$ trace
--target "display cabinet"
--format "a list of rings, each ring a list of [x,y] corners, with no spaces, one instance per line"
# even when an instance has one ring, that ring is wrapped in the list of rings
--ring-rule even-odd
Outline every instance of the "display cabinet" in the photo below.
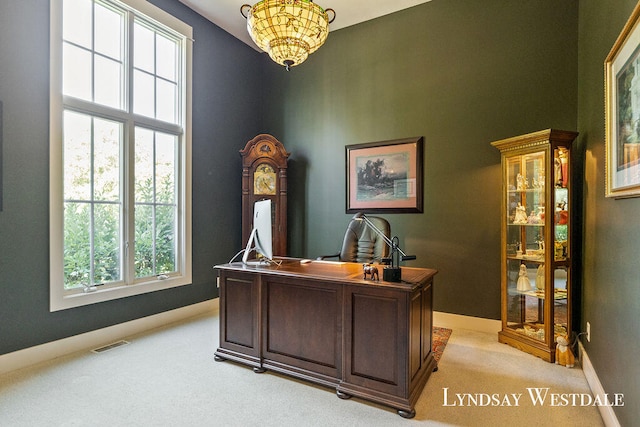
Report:
[[[571,178],[571,145],[577,136],[576,132],[548,129],[491,143],[501,151],[502,178],[501,275],[501,313],[502,327],[498,340],[551,362],[555,361],[556,337],[571,334],[571,275],[576,273],[572,269]]]

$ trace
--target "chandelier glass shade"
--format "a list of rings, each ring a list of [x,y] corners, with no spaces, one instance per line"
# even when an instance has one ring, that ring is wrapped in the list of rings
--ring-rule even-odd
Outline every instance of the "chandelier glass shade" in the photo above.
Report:
[[[329,30],[328,26],[335,18],[335,12],[332,8],[326,10],[309,0],[263,0],[252,6],[246,4],[241,7],[241,13],[247,20],[247,29],[252,39],[260,49],[269,54],[272,60],[284,66],[289,70],[290,67],[298,65],[306,60],[309,54],[313,53],[326,41]]]

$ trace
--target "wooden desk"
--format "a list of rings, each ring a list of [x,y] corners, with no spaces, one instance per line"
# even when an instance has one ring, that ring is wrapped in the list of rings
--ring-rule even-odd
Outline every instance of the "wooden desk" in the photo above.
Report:
[[[220,277],[220,344],[215,354],[217,362],[227,359],[253,366],[255,372],[263,372],[267,369],[337,389],[338,396],[344,399],[355,396],[395,408],[402,417],[411,418],[415,415],[414,406],[429,376],[437,367],[432,355],[432,312],[433,280],[436,270],[402,267],[402,283],[363,280],[362,264],[323,262],[301,263],[299,259],[279,258],[280,266],[256,267],[235,263],[216,266]]]

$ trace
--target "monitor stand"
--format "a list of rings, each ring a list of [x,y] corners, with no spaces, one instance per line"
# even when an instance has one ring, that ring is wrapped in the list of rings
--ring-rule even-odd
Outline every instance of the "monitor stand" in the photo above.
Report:
[[[255,239],[256,231],[253,227],[249,238],[243,255],[242,262],[244,265],[253,266],[268,266],[269,262],[266,258],[263,260],[248,260],[249,255],[252,250],[252,245]]]

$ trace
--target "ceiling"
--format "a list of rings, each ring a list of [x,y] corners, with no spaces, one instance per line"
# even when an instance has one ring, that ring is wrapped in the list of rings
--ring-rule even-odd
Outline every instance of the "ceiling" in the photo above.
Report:
[[[324,8],[330,8],[336,11],[336,18],[329,28],[331,31],[343,28],[427,2],[432,0],[319,0],[318,4]],[[246,19],[240,14],[240,8],[246,1],[253,5],[258,0],[178,0],[205,17],[218,26],[245,43],[258,50],[257,46],[253,42],[247,32]]]

